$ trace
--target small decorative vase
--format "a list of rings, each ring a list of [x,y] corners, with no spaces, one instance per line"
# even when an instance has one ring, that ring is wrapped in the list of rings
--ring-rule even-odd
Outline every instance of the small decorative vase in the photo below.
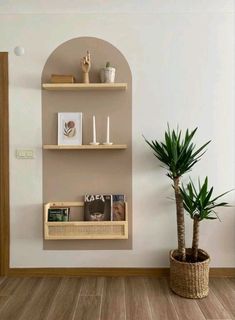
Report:
[[[116,69],[112,67],[105,67],[107,68],[102,68],[100,71],[100,78],[102,83],[114,83],[115,81],[115,77]]]
[[[170,286],[173,291],[180,296],[188,298],[202,298],[207,296],[209,292],[209,265],[210,259],[209,254],[199,248],[198,256],[200,261],[194,263],[188,262],[184,262],[177,260],[177,250],[170,251]],[[186,254],[190,254],[192,249],[186,249]]]

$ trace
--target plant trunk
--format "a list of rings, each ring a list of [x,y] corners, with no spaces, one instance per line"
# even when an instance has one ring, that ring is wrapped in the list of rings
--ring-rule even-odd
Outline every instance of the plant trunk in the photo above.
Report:
[[[194,221],[193,224],[193,234],[192,251],[192,257],[194,262],[197,262],[198,258],[198,254],[199,240],[199,221],[197,217],[195,217],[193,221]]]
[[[178,245],[178,250],[181,262],[186,260],[185,239],[185,232],[184,215],[184,211],[183,202],[180,191],[179,184],[179,177],[173,179],[174,183],[175,196],[176,204],[177,221],[177,225]]]

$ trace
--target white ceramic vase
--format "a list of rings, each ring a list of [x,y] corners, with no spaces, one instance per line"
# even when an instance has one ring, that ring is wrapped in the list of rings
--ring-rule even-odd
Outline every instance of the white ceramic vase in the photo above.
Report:
[[[100,78],[102,83],[114,83],[115,81],[115,75],[116,69],[112,67],[105,67],[107,68],[102,68],[100,72]]]

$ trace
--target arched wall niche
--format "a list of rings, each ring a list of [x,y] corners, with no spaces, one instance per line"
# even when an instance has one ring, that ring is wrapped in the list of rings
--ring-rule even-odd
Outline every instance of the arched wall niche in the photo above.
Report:
[[[70,240],[44,241],[44,250],[123,250],[132,248],[132,79],[130,67],[121,52],[111,44],[106,41],[92,37],[78,37],[70,40],[57,47],[52,53],[47,60],[42,73],[42,83],[50,82],[50,74],[73,74],[77,82],[81,82],[81,76],[80,59],[85,55],[87,50],[90,51],[92,64],[90,74],[90,82],[99,82],[99,70],[109,61],[116,69],[116,77],[115,82],[126,82],[129,88],[125,91],[52,91],[42,90],[42,136],[43,144],[57,144],[57,112],[83,112],[83,144],[88,144],[92,139],[92,116],[96,115],[97,141],[104,142],[106,137],[106,117],[110,115],[110,139],[116,144],[127,144],[128,148],[124,150],[108,150],[104,151],[88,150],[57,151],[43,150],[43,203],[54,201],[83,201],[84,194],[125,194],[128,204],[129,236],[128,240]]]

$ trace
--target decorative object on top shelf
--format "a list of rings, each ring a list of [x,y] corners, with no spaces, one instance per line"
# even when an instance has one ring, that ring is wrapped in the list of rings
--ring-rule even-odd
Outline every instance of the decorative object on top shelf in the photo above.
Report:
[[[82,145],[82,113],[78,112],[74,113],[70,112],[66,113],[58,113],[58,145]]]
[[[81,59],[81,66],[83,74],[83,83],[87,83],[91,82],[89,80],[89,73],[91,66],[91,58],[90,53],[88,50],[86,56]]]
[[[107,120],[107,127],[106,138],[106,142],[102,143],[105,145],[111,145],[114,143],[110,142],[110,119],[108,115]]]
[[[51,77],[51,83],[57,83],[61,84],[66,83],[75,83],[75,77],[72,75],[62,75],[52,74]]]
[[[96,141],[96,122],[94,114],[92,119],[93,121],[93,141],[89,143],[91,144],[89,145],[99,145],[99,142]]]
[[[110,62],[107,62],[106,65],[106,67],[101,69],[100,72],[100,78],[102,83],[114,83],[115,81],[115,76],[116,70],[115,68],[110,66]]]

